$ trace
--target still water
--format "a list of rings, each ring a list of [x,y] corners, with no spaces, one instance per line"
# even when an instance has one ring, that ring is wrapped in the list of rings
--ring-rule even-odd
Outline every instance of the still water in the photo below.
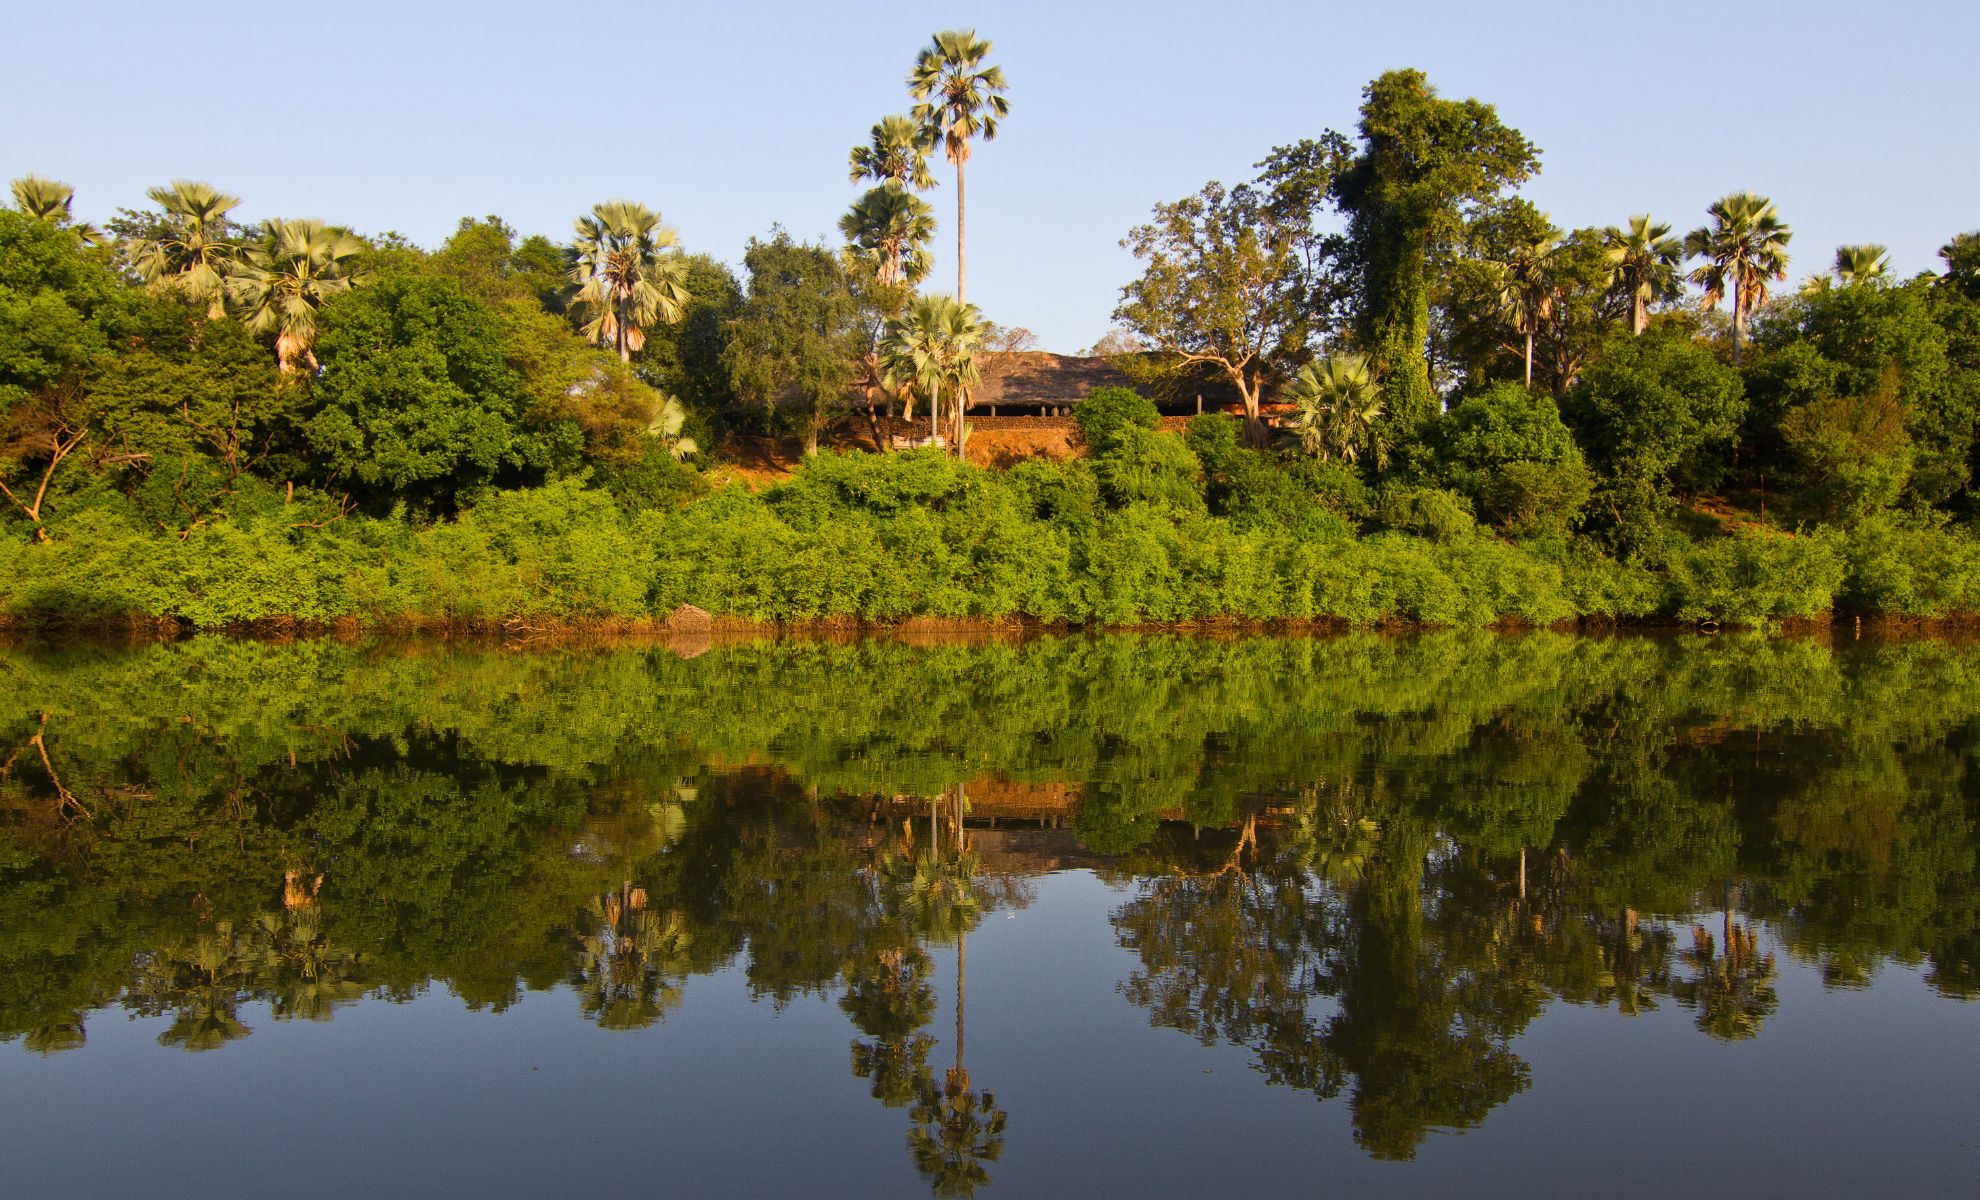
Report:
[[[1980,1171],[1979,647],[1955,642],[1440,634],[1329,639],[1112,637],[926,646],[884,640],[557,648],[186,642],[149,648],[0,649],[0,1196],[889,1195],[1971,1195]]]

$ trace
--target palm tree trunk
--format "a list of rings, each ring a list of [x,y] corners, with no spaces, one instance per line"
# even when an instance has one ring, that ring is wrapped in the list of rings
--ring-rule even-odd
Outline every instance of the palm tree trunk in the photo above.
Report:
[[[1530,392],[1532,383],[1532,372],[1534,335],[1530,326],[1525,335],[1525,357],[1524,361],[1525,375],[1524,384]]]
[[[964,165],[961,160],[956,160],[957,228],[957,303],[965,303],[965,218]]]
[[[967,934],[966,930],[959,933],[958,942],[955,1007],[956,1025],[956,1073],[958,1078],[965,1080],[964,1063],[965,1008],[964,1004]]]
[[[955,453],[959,461],[965,459],[965,420],[964,415],[965,405],[968,394],[967,390],[959,384],[955,390],[955,415],[953,424]]]
[[[1648,321],[1647,306],[1641,295],[1633,297],[1632,303],[1632,313],[1633,335],[1639,336],[1646,330]]]
[[[1746,296],[1744,287],[1735,282],[1734,293],[1734,317],[1732,362],[1736,368],[1741,362],[1741,354],[1746,324]]]
[[[939,415],[940,387],[938,381],[931,390],[929,409],[931,436],[931,446],[939,440]]]

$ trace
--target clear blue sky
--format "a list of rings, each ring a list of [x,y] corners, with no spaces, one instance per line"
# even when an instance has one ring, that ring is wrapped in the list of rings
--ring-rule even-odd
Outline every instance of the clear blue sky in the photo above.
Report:
[[[996,321],[1034,328],[1048,349],[1074,351],[1099,337],[1134,262],[1117,243],[1155,202],[1244,177],[1271,146],[1353,123],[1362,84],[1388,67],[1421,66],[1444,94],[1487,99],[1543,149],[1544,171],[1524,192],[1564,226],[1613,223],[1642,210],[1689,229],[1714,197],[1742,187],[1770,194],[1794,229],[1795,277],[1824,267],[1838,242],[1884,241],[1902,274],[1937,266],[1935,251],[1951,234],[1980,226],[1980,109],[1973,69],[1980,5],[1919,0],[1895,4],[1299,3],[920,3],[559,5],[508,0],[290,4],[22,3],[9,4],[0,45],[0,177],[38,171],[76,184],[78,216],[99,221],[170,177],[202,178],[244,196],[241,217],[313,216],[436,245],[464,214],[498,213],[523,230],[566,238],[573,217],[601,198],[631,196],[660,209],[690,248],[738,263],[745,240],[780,222],[802,238],[836,237],[836,220],[856,191],[845,179],[845,154],[878,116],[906,109],[903,76],[933,29],[972,26],[991,39],[1011,82],[1012,113],[1001,138],[979,149],[969,168],[971,297]],[[934,286],[950,286],[953,196],[944,170]]]

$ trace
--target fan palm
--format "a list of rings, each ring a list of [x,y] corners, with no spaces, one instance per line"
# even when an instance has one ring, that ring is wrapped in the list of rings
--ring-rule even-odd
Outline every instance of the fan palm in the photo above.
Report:
[[[1715,308],[1728,293],[1733,297],[1733,360],[1738,364],[1751,312],[1768,300],[1768,284],[1785,278],[1789,258],[1786,247],[1793,233],[1780,219],[1771,200],[1744,191],[1723,197],[1708,208],[1712,223],[1688,233],[1683,241],[1686,255],[1707,260],[1690,277],[1704,289],[1704,306]]]
[[[1555,285],[1550,270],[1552,257],[1558,245],[1558,237],[1550,232],[1522,240],[1512,247],[1499,263],[1500,273],[1499,305],[1517,333],[1524,338],[1524,385],[1531,389],[1534,339],[1540,326],[1552,320],[1556,305]]]
[[[101,239],[94,225],[73,223],[73,187],[66,183],[30,174],[11,181],[11,191],[17,210],[50,224],[71,229],[84,244],[93,245]]]
[[[30,174],[12,181],[11,190],[16,207],[23,213],[52,224],[66,224],[72,217],[73,187],[66,183]]]
[[[868,145],[855,147],[850,153],[850,180],[854,182],[870,179],[880,183],[923,190],[934,187],[936,183],[927,163],[928,136],[921,123],[908,115],[890,115],[875,124],[870,131]]]
[[[854,260],[883,287],[918,284],[928,272],[931,264],[925,247],[935,232],[931,206],[905,190],[884,185],[866,192],[839,221],[841,231],[851,246]]]
[[[591,213],[576,220],[577,237],[571,253],[570,279],[579,289],[573,302],[584,316],[583,334],[600,345],[616,349],[623,363],[643,347],[647,329],[654,324],[678,321],[689,298],[682,281],[686,269],[678,253],[665,253],[679,245],[676,231],[663,224],[659,214],[634,201],[612,200],[594,206]]]
[[[994,140],[1002,117],[1007,115],[1006,83],[1001,67],[983,65],[992,48],[991,42],[977,37],[972,29],[935,34],[931,45],[922,50],[908,78],[909,92],[917,102],[911,115],[922,127],[926,144],[940,144],[956,172],[957,222],[957,301],[965,300],[965,194],[964,171],[974,139]]]
[[[364,243],[353,235],[313,219],[267,221],[260,241],[242,248],[227,283],[229,298],[243,310],[243,321],[255,334],[274,334],[278,365],[283,372],[291,372],[303,361],[314,371],[319,364],[313,353],[320,309],[331,298],[348,290],[356,280],[353,258],[364,249]]]
[[[1647,215],[1631,216],[1627,230],[1611,226],[1603,234],[1610,271],[1609,284],[1612,293],[1627,297],[1631,306],[1632,332],[1639,335],[1648,327],[1650,303],[1677,298],[1681,290],[1677,269],[1684,254],[1683,241],[1671,234],[1671,226],[1655,221]]]
[[[1834,269],[1839,281],[1846,286],[1860,283],[1882,281],[1888,274],[1888,248],[1879,244],[1840,245],[1835,254]]]
[[[657,410],[645,429],[646,435],[660,441],[669,451],[672,458],[678,462],[697,456],[701,450],[693,438],[682,434],[689,415],[685,406],[674,396],[662,396]]]
[[[956,398],[954,409],[955,446],[961,455],[963,393],[980,379],[974,354],[981,337],[982,321],[975,307],[940,294],[917,297],[904,313],[886,322],[881,345],[881,363],[889,386],[911,386],[929,398],[931,438],[940,438],[941,399],[945,393]]]
[[[1337,458],[1353,464],[1365,452],[1372,454],[1379,465],[1386,460],[1387,447],[1378,425],[1383,413],[1381,390],[1366,356],[1351,353],[1333,356],[1302,368],[1287,388],[1287,398],[1295,407],[1293,425],[1303,450],[1323,459]]]
[[[166,187],[148,189],[149,197],[163,208],[166,218],[153,237],[135,246],[134,266],[146,284],[156,289],[176,292],[196,304],[205,304],[209,319],[217,319],[225,313],[227,271],[235,259],[236,247],[228,237],[228,212],[239,203],[239,198],[222,192],[203,182],[176,180]]]

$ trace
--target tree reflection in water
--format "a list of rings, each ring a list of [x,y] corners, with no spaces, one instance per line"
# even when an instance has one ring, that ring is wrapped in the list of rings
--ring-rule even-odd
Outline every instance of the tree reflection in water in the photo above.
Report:
[[[1969,752],[1980,732],[1980,647],[1934,643],[1838,648],[1783,639],[1697,641],[1435,634],[1405,639],[1084,638],[922,648],[875,642],[722,646],[687,661],[661,651],[384,654],[326,643],[274,646],[204,639],[135,652],[0,653],[0,1034],[44,1055],[86,1047],[86,1022],[107,1007],[161,1019],[163,1045],[214,1050],[248,1035],[254,1004],[278,1019],[325,1020],[365,995],[400,1000],[441,985],[474,1007],[504,1008],[527,990],[569,987],[581,1016],[611,1030],[650,1029],[691,997],[694,977],[736,965],[758,998],[833,997],[853,1029],[848,1065],[874,1101],[904,1113],[910,1159],[938,1192],[982,1187],[1005,1148],[1007,1116],[965,1058],[970,940],[987,914],[1026,903],[1025,872],[1084,866],[1128,892],[1110,916],[1135,965],[1120,990],[1156,1026],[1249,1048],[1264,1079],[1344,1101],[1369,1154],[1408,1158],[1429,1129],[1471,1127],[1532,1082],[1515,1040],[1550,1003],[1598,1005],[1629,1016],[1675,1001],[1714,1039],[1762,1037],[1775,1008],[1776,953],[1817,966],[1829,986],[1859,987],[1890,962],[1913,964],[1942,997],[1980,995],[1979,800]],[[996,819],[1050,830],[1073,848],[1018,866],[976,835]],[[939,959],[955,952],[952,1053],[937,1072]]]

